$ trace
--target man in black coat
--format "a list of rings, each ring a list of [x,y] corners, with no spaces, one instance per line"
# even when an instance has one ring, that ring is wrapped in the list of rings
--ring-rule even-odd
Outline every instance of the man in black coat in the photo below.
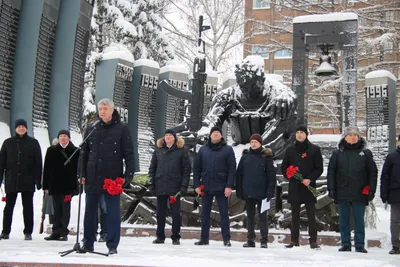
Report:
[[[308,190],[307,186],[316,187],[316,181],[321,175],[323,171],[323,161],[320,149],[317,145],[312,144],[308,139],[308,131],[306,126],[300,125],[296,128],[296,140],[293,145],[287,149],[281,167],[282,174],[287,178],[286,173],[287,168],[292,165],[299,168],[299,172],[303,175],[304,181],[302,182],[293,177],[289,181],[288,201],[291,205],[292,210],[291,241],[286,247],[291,248],[299,245],[300,211],[301,204],[305,204],[308,219],[309,233],[309,242],[312,249],[320,248],[317,242],[317,228],[315,214],[315,209],[316,197]]]
[[[77,168],[79,156],[77,152],[65,166],[64,164],[77,148],[70,141],[70,132],[67,130],[60,130],[58,133],[58,144],[49,147],[46,151],[43,174],[43,188],[52,198],[54,214],[53,215],[53,221],[52,232],[50,236],[43,238],[47,241],[54,240],[67,241],[67,236],[69,233],[68,226],[70,218],[70,213],[71,203],[69,197],[77,193]]]
[[[355,247],[357,252],[366,253],[365,244],[365,227],[364,223],[365,205],[374,198],[377,182],[377,168],[370,150],[366,148],[366,143],[365,139],[361,137],[360,130],[356,127],[347,127],[344,131],[343,136],[339,144],[338,149],[333,152],[329,162],[328,169],[327,179],[329,195],[338,204],[339,212],[339,221],[342,247],[338,250],[342,252],[351,251],[350,222],[350,207],[352,207],[354,222],[354,229],[355,235],[354,239]],[[368,194],[362,194],[368,185],[370,188]]]
[[[97,222],[96,218],[99,200],[103,193],[106,203],[107,221],[107,233],[106,244],[109,250],[109,254],[116,254],[120,238],[121,219],[120,212],[120,195],[111,195],[107,191],[103,190],[104,180],[108,178],[114,180],[119,177],[123,177],[126,186],[133,179],[134,171],[133,145],[131,136],[127,125],[121,122],[120,116],[114,108],[114,104],[112,100],[108,99],[101,99],[98,103],[98,115],[100,119],[100,123],[94,126],[90,126],[85,136],[95,127],[96,128],[93,133],[83,145],[79,161],[82,169],[82,177],[81,182],[85,185],[86,198],[86,202],[84,222],[84,243],[83,250],[93,251],[93,245],[96,238]],[[124,170],[124,160],[125,162],[125,173]]]
[[[202,199],[201,230],[201,239],[194,245],[209,245],[210,218],[212,205],[215,196],[219,209],[222,234],[225,246],[231,246],[230,239],[229,219],[228,210],[228,198],[231,194],[236,173],[236,161],[234,152],[231,146],[227,145],[225,141],[222,137],[222,129],[216,126],[210,130],[210,138],[207,145],[201,147],[195,159],[193,169],[193,181],[196,194],[201,194],[200,184],[204,186],[204,195]]]
[[[240,160],[236,174],[236,195],[237,197],[246,201],[248,240],[242,247],[255,247],[255,220],[254,222],[256,204],[260,220],[261,244],[261,248],[267,248],[268,234],[268,222],[267,211],[261,212],[261,208],[263,199],[267,199],[268,203],[271,200],[274,194],[276,183],[276,172],[273,161],[273,151],[269,148],[263,148],[261,135],[256,133],[250,137],[250,149],[243,150],[243,154]]]
[[[380,193],[382,202],[390,204],[391,206],[390,228],[391,234],[391,242],[393,247],[389,254],[400,254],[400,136],[398,136],[397,144],[397,148],[395,152],[390,153],[387,157],[384,163],[381,176],[381,184]]]
[[[157,196],[157,206],[156,210],[157,218],[157,238],[152,242],[155,244],[160,244],[164,243],[165,237],[165,225],[167,204],[170,196],[174,196],[179,192],[175,203],[170,203],[170,207],[172,219],[172,235],[171,237],[173,245],[180,245],[180,197],[186,194],[189,182],[191,170],[191,165],[188,151],[184,147],[184,141],[181,137],[177,137],[175,131],[169,128],[165,132],[164,137],[157,140],[157,146],[153,154],[149,170],[149,177],[151,177],[151,183],[149,187],[150,191]]]
[[[42,171],[42,160],[41,149],[38,141],[27,134],[27,122],[23,119],[19,119],[15,121],[15,127],[16,135],[5,140],[0,151],[0,186],[5,176],[6,205],[4,209],[3,224],[3,230],[0,239],[9,239],[9,235],[11,231],[12,216],[18,193],[21,193],[22,199],[24,223],[25,227],[23,231],[26,240],[32,240],[31,236],[33,229],[33,197],[35,190],[35,185],[39,191],[42,187],[41,183]]]

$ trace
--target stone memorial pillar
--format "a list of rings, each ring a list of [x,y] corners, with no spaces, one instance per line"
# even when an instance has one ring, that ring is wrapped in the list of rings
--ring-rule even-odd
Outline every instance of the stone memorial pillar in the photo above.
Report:
[[[133,72],[133,61],[127,61],[128,57],[123,59],[119,58],[108,59],[103,60],[97,65],[96,70],[96,108],[98,101],[104,98],[108,98],[113,100],[116,109],[121,117],[121,121],[128,124],[129,103],[132,84]]]
[[[3,122],[12,126],[13,122],[10,123],[10,115],[12,84],[14,61],[16,50],[17,34],[20,15],[21,0],[15,0],[11,1],[0,1],[0,25],[1,29],[0,42],[0,51],[1,55],[0,60],[0,110],[0,122]]]
[[[155,143],[155,131],[156,125],[155,121],[156,113],[156,95],[158,84],[159,69],[159,64],[154,61],[146,59],[141,59],[134,62],[134,71],[129,103],[128,121],[128,125],[130,129],[133,141],[135,162],[136,171],[147,172],[149,167]]]
[[[368,146],[374,154],[377,163],[382,163],[388,153],[395,151],[396,147],[396,79],[393,74],[385,70],[377,70],[366,74],[365,79],[366,107],[366,113],[367,135]]]
[[[57,137],[58,131],[63,128],[71,130],[72,139],[77,141],[81,138],[74,139],[74,135],[80,132],[80,125],[82,114],[82,106],[84,87],[85,68],[91,20],[93,9],[93,1],[85,0],[76,0],[72,1],[61,1],[54,46],[54,51],[50,89],[50,98],[48,120],[49,133],[50,139]]]
[[[11,122],[18,118],[23,118],[27,120],[29,134],[33,134],[33,128],[38,128],[47,130],[49,95],[52,70],[52,63],[56,29],[60,0],[38,0],[34,1],[22,1],[18,32],[17,37],[16,52],[14,66],[11,105]]]
[[[165,129],[174,128],[180,123],[184,121],[185,117],[185,99],[179,98],[171,94],[166,93],[165,91],[158,87],[157,92],[157,98],[156,123],[155,140],[162,137],[164,133]],[[178,65],[174,64],[170,65],[167,62],[167,65],[161,68],[159,74],[159,81],[165,80],[169,82],[170,85],[181,90],[188,90],[188,77],[189,73],[187,69],[182,65]]]

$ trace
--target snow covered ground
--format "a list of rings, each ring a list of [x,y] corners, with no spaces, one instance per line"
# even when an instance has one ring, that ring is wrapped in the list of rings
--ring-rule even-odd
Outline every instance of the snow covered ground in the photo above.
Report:
[[[39,234],[34,234],[33,241],[22,241],[22,234],[14,234],[10,240],[0,240],[0,261],[60,263],[92,263],[112,265],[157,266],[231,266],[286,266],[309,266],[327,266],[334,267],[351,266],[356,267],[360,266],[383,267],[400,266],[400,257],[387,255],[387,251],[380,249],[369,249],[369,254],[362,254],[354,252],[348,253],[339,253],[336,247],[324,247],[319,251],[311,250],[306,246],[289,250],[276,243],[270,244],[268,249],[254,248],[242,248],[242,243],[232,241],[232,248],[224,248],[221,242],[211,241],[209,246],[199,247],[193,245],[194,240],[182,240],[181,246],[173,246],[168,239],[164,245],[155,245],[151,243],[154,238],[146,237],[137,238],[131,237],[123,237],[118,250],[119,254],[108,257],[90,254],[78,254],[74,253],[62,258],[57,253],[72,248],[75,242],[73,238],[67,242],[45,242]],[[107,252],[106,245],[95,243],[95,249],[99,252]]]
[[[73,253],[63,258],[59,256],[58,252],[71,249],[75,243],[77,236],[70,236],[70,240],[66,242],[50,242],[43,240],[46,234],[38,235],[39,229],[42,191],[37,191],[34,196],[35,206],[35,224],[33,236],[33,241],[23,241],[23,229],[22,206],[21,199],[18,198],[14,213],[12,232],[9,240],[0,240],[0,262],[34,262],[57,263],[88,263],[143,266],[222,266],[297,266],[319,266],[349,266],[356,267],[360,266],[383,267],[400,266],[400,257],[388,255],[390,243],[388,237],[383,248],[368,248],[369,254],[349,253],[337,253],[337,247],[323,246],[321,251],[311,250],[306,246],[289,250],[284,248],[282,244],[275,242],[269,245],[268,249],[255,248],[251,249],[242,248],[242,242],[232,242],[232,248],[224,248],[221,241],[211,241],[209,246],[203,247],[194,246],[194,240],[181,240],[181,246],[173,246],[168,238],[165,245],[155,245],[151,243],[154,237],[122,237],[118,250],[119,254],[107,257],[86,254],[84,255]],[[389,212],[378,205],[378,230],[367,230],[367,236],[387,236],[388,228]],[[71,227],[76,228],[78,197],[73,197]],[[104,243],[95,243],[96,251],[105,253],[108,251]],[[0,210],[4,208],[4,203],[0,201]],[[0,212],[0,221],[2,221],[3,212]],[[82,198],[82,204],[85,196],[83,193]]]

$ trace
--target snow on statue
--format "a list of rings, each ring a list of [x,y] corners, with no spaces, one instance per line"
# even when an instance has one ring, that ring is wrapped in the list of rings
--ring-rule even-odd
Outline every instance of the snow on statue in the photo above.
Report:
[[[231,126],[232,137],[236,144],[246,144],[253,133],[262,133],[263,144],[272,148],[276,157],[282,156],[296,125],[296,117],[297,98],[294,92],[289,88],[278,81],[274,80],[266,80],[264,73],[264,59],[260,56],[251,55],[245,58],[241,63],[236,65],[235,73],[237,84],[221,91],[217,93],[212,102],[211,107],[203,122],[203,126],[198,133],[198,137],[203,137],[208,135],[212,126],[221,126],[227,120]]]

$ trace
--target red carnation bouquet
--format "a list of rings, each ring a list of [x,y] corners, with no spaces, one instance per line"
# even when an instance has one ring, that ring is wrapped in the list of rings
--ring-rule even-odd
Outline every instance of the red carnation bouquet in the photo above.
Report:
[[[1,186],[0,184],[0,188],[2,196],[1,200],[2,202],[6,202],[7,200],[3,190],[1,187]]]
[[[200,185],[199,188],[202,191],[199,195],[198,193],[193,203],[193,210],[195,210],[199,207],[199,203],[200,197],[203,197],[205,193],[203,192],[204,188],[204,185]]]
[[[293,177],[301,182],[305,181],[304,180],[303,175],[299,172],[299,168],[292,165],[290,165],[286,170],[286,175],[288,179],[291,179]],[[318,191],[313,187],[309,185],[307,187],[310,192],[316,197],[321,193]]]
[[[124,184],[124,180],[120,177],[119,177],[114,180],[110,179],[111,178],[106,178],[104,181],[103,189],[108,191],[107,192],[111,195],[118,195],[122,193],[123,191],[122,185]]]
[[[368,195],[369,192],[371,188],[368,184],[367,186],[364,187],[362,193],[362,194],[367,195]]]
[[[180,195],[180,191],[173,196],[169,196],[169,202],[171,206],[173,204],[177,201],[177,197]]]
[[[65,203],[73,201],[72,200],[72,196],[70,195],[65,195],[64,200],[63,200]]]

